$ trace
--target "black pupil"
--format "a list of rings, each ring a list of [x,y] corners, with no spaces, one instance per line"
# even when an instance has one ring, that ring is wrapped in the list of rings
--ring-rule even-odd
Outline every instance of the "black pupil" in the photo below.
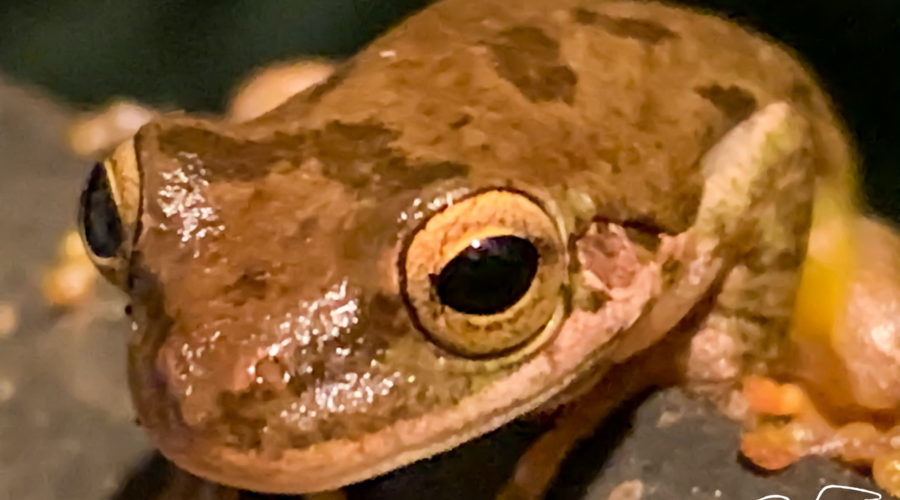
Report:
[[[81,221],[85,238],[92,252],[99,257],[106,258],[115,256],[122,243],[122,228],[105,169],[102,164],[98,164],[93,167],[86,187],[81,196]]]
[[[486,315],[499,313],[513,305],[526,293],[538,269],[539,253],[537,249],[529,240],[513,236],[499,236],[475,241],[445,265],[440,274],[434,278],[437,294],[442,304],[465,314]]]

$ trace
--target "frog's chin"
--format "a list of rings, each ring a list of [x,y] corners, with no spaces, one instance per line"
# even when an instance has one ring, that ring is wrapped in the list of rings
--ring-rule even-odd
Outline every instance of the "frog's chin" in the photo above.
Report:
[[[450,407],[414,418],[397,421],[386,427],[353,439],[336,439],[317,443],[302,449],[288,448],[274,454],[262,449],[243,449],[210,442],[184,425],[177,417],[177,407],[159,408],[160,395],[142,391],[135,398],[141,413],[152,412],[153,418],[143,420],[152,441],[167,458],[190,473],[215,482],[242,489],[277,494],[299,494],[334,489],[367,479],[448,450],[499,427],[522,414],[535,409],[570,384],[584,359],[570,348],[589,349],[602,342],[600,334],[592,338],[570,329],[560,333],[558,344],[550,347],[527,362],[504,378]]]
[[[152,350],[132,345],[130,371],[134,400],[142,422],[154,443],[164,455],[180,467],[203,478],[238,488],[269,493],[294,494],[330,490],[368,479],[453,448],[467,441],[496,429],[517,417],[540,407],[586,373],[600,374],[657,341],[676,325],[706,293],[721,269],[718,260],[698,257],[680,267],[684,270],[675,283],[650,301],[622,302],[620,309],[603,307],[596,311],[574,310],[543,348],[491,384],[449,406],[414,417],[399,420],[361,436],[320,441],[302,448],[267,449],[258,447],[241,448],[214,438],[181,420],[179,402],[155,374]],[[621,311],[630,307],[637,308],[637,319]]]

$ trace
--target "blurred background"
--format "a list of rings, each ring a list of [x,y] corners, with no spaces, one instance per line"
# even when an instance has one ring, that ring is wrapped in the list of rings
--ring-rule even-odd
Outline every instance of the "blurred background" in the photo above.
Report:
[[[64,131],[74,111],[91,109],[120,96],[155,106],[210,112],[221,111],[233,87],[255,67],[304,55],[338,59],[347,57],[387,28],[428,3],[424,0],[220,0],[213,2],[178,0],[45,0],[41,2],[17,2],[0,0],[0,500],[202,498],[198,492],[177,484],[173,470],[152,455],[132,420],[123,374],[124,340],[128,327],[121,313],[123,299],[107,287],[74,310],[47,307],[41,274],[66,252],[63,236],[74,224],[77,194],[89,163],[72,157],[64,148]],[[866,199],[873,212],[900,220],[900,0],[687,0],[687,4],[717,12],[780,40],[801,54],[819,74],[860,145]],[[674,391],[626,408],[571,458],[554,490],[553,498],[607,498],[618,485],[637,476],[655,478],[644,498],[755,498],[776,493],[808,499],[826,482],[870,485],[851,472],[814,459],[775,476],[754,475],[735,460],[736,430],[732,424],[692,404]],[[517,424],[444,456],[354,488],[350,498],[490,498],[519,454],[544,424]],[[680,423],[661,430],[656,424],[664,414],[682,415]],[[237,498],[230,492],[209,490],[203,498]]]

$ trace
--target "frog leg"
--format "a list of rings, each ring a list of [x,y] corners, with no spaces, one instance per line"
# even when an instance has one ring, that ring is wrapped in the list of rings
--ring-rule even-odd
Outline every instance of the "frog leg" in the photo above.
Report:
[[[900,338],[900,238],[887,227],[858,216],[831,179],[820,179],[815,204],[810,202],[812,182],[807,178],[813,158],[802,146],[773,164],[774,179],[761,203],[756,203],[749,236],[728,243],[739,250],[711,309],[686,354],[685,373],[688,388],[712,398],[725,412],[746,422],[741,451],[763,469],[780,469],[807,455],[822,455],[872,467],[877,483],[896,494],[900,492]],[[848,210],[842,226],[824,214],[829,201]],[[830,253],[820,247],[823,240],[833,247],[850,246],[851,251]],[[815,205],[816,212],[809,239],[800,237],[813,219],[808,207]],[[812,242],[810,253],[806,253],[807,240]],[[796,382],[781,385],[775,380]]]
[[[277,63],[255,72],[241,84],[231,98],[225,120],[234,123],[249,121],[273,109],[291,97],[327,79],[336,67],[334,63],[317,60],[296,60],[285,63]],[[95,158],[107,155],[119,144],[131,137],[145,124],[162,112],[132,100],[120,99],[112,102],[100,110],[76,116],[68,128],[67,139],[69,149],[79,157]]]
[[[744,382],[752,388],[760,376],[768,376],[784,360],[796,296],[800,281],[807,240],[804,236],[810,228],[814,181],[812,177],[813,152],[800,117],[795,125],[778,125],[778,119],[758,130],[770,136],[748,133],[740,141],[739,134],[729,134],[705,159],[704,171],[738,172],[743,163],[745,172],[714,184],[719,189],[705,190],[703,203],[709,206],[694,228],[700,241],[709,240],[717,248],[729,248],[731,261],[705,316],[684,355],[683,366],[684,382],[688,390],[711,400],[728,416],[744,420],[752,427],[754,410],[741,387]],[[788,147],[780,147],[780,154],[765,153],[780,142]],[[791,112],[787,107],[780,121],[785,124],[790,121]],[[746,214],[738,218],[729,218],[728,212]],[[761,180],[755,189],[747,180]],[[742,223],[743,229],[727,228]]]
[[[769,199],[759,204],[754,223],[745,236],[732,244],[734,263],[722,279],[709,311],[704,317],[686,352],[683,375],[688,389],[711,399],[730,416],[741,418],[745,409],[739,388],[741,379],[748,374],[766,373],[782,356],[787,340],[806,244],[802,236],[809,226],[809,208],[811,193],[803,169],[792,170],[787,164],[785,172],[779,180],[780,185],[768,194]],[[802,162],[802,157],[788,160]]]
[[[700,247],[716,248],[729,262],[711,304],[687,350],[684,363],[685,383],[690,390],[710,397],[731,416],[741,416],[743,409],[738,386],[743,375],[765,372],[782,354],[790,323],[810,226],[814,183],[813,173],[814,153],[806,121],[784,103],[774,103],[759,111],[731,131],[702,160],[702,171],[708,176],[697,221],[691,229]]]
[[[786,192],[772,191],[772,198],[784,197],[761,206],[760,218],[745,240],[752,243],[735,254],[736,262],[723,278],[709,311],[704,317],[684,354],[682,369],[683,383],[688,391],[712,401],[728,416],[741,420],[748,418],[749,405],[742,387],[746,381],[770,372],[783,358],[788,342],[788,337],[805,248],[804,239],[791,237],[805,232],[810,217],[804,208],[810,199],[802,194],[795,198],[784,194],[792,188],[799,193],[804,193],[802,177],[784,178]]]
[[[771,378],[755,378],[745,382],[744,393],[754,416],[751,429],[744,437],[741,450],[756,464],[767,469],[780,469],[807,455],[824,455],[855,464],[871,466],[876,483],[894,495],[900,495],[900,335],[900,233],[886,224],[852,214],[832,213],[817,215],[791,333],[793,344],[790,361],[792,383],[781,383]],[[814,304],[832,302],[833,311],[819,311]],[[848,246],[837,252],[836,246]],[[830,294],[840,300],[828,300]]]

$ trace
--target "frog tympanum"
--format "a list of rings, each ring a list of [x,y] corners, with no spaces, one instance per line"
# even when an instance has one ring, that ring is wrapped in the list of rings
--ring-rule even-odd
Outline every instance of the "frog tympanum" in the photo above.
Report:
[[[900,331],[891,317],[842,341],[855,353],[848,359],[822,339],[799,341],[790,332],[818,192],[847,183],[856,159],[830,103],[808,72],[783,48],[713,16],[647,2],[584,0],[443,0],[410,18],[338,68],[329,78],[255,119],[239,123],[199,119],[178,113],[159,114],[93,170],[82,200],[82,233],[98,269],[130,295],[134,330],[129,353],[130,384],[139,419],[158,448],[180,467],[212,481],[263,492],[302,493],[331,489],[366,479],[455,447],[532,411],[590,394],[614,400],[663,379],[683,384],[748,424],[744,452],[760,464],[785,455],[781,467],[805,454],[841,455],[848,426],[864,426],[871,453],[844,458],[881,467],[880,482],[897,489],[899,393]],[[808,440],[777,441],[787,428],[804,421],[785,393],[808,402],[822,423]],[[619,368],[642,359],[667,360],[672,369],[629,370],[625,381]],[[828,370],[811,369],[828,358]]]

